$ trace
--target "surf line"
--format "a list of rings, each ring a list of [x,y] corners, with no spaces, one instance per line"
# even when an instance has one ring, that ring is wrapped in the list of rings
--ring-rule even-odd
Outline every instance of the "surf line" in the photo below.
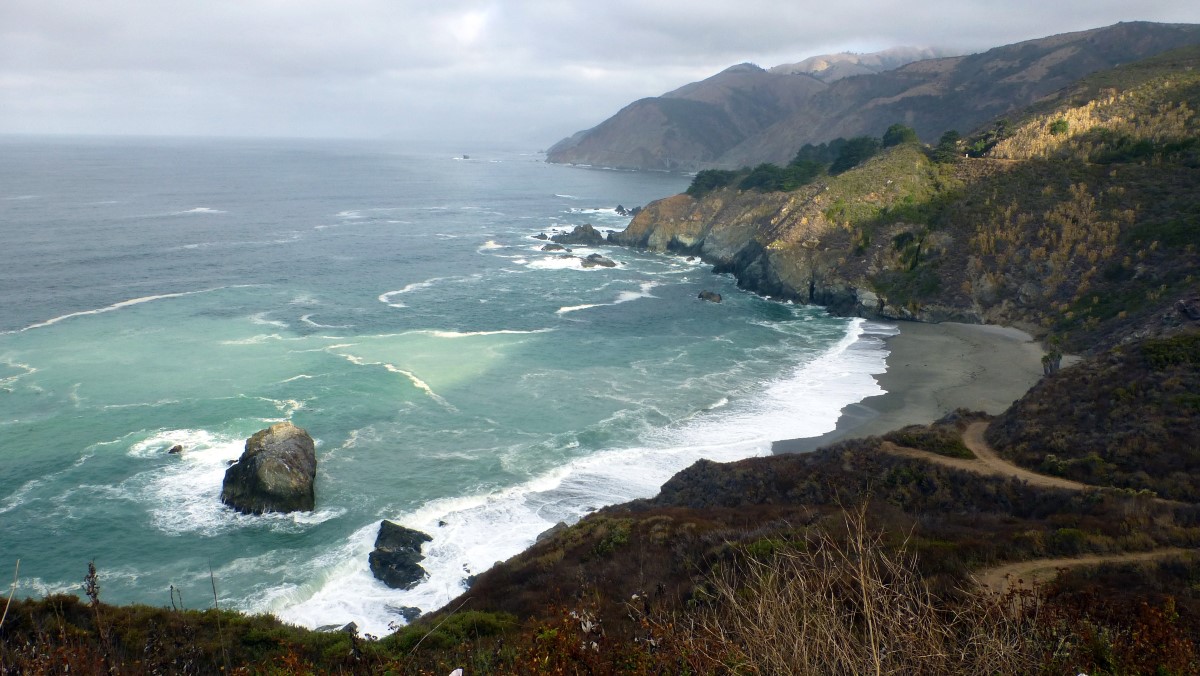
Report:
[[[147,296],[121,301],[105,307],[71,313],[52,318],[48,320],[30,325],[16,331],[8,331],[3,333],[12,334],[50,326],[66,320],[76,317],[106,313],[141,304],[158,300],[175,298],[206,293],[231,288],[244,288],[255,285],[237,285],[174,293],[162,294]]]

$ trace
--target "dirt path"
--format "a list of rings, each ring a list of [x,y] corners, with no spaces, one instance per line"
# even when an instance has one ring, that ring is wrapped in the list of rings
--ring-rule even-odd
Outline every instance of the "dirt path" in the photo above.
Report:
[[[995,451],[987,443],[983,436],[989,423],[983,422],[970,423],[963,435],[963,440],[968,449],[972,451],[980,462],[1000,473],[1022,479],[1032,485],[1043,487],[1063,488],[1073,490],[1081,490],[1091,487],[1086,484],[1062,478],[1039,474],[1011,463],[999,457]]]
[[[925,460],[953,468],[986,475],[1018,478],[1032,485],[1047,488],[1061,488],[1071,490],[1081,490],[1094,487],[1078,482],[1056,477],[1039,474],[1013,464],[999,457],[983,438],[988,422],[977,422],[969,425],[963,435],[964,444],[975,455],[975,459],[953,458],[918,449],[896,445],[890,442],[883,442],[882,447],[887,452],[898,455]]]
[[[888,453],[925,460],[953,468],[985,475],[1017,478],[1034,486],[1075,490],[1081,490],[1098,487],[1057,477],[1043,475],[1015,465],[1000,457],[983,437],[989,423],[978,422],[969,424],[962,437],[964,444],[976,457],[972,459],[953,458],[918,449],[901,446],[885,441],[880,447]],[[974,575],[980,585],[999,593],[1004,593],[1014,587],[1030,588],[1035,582],[1042,582],[1055,578],[1059,569],[1105,563],[1147,561],[1175,555],[1198,554],[1198,549],[1164,548],[1150,551],[1101,555],[1088,555],[1079,557],[1038,559],[1007,564],[979,571]],[[1170,501],[1156,498],[1155,502],[1174,503]]]
[[[1059,569],[1119,562],[1124,563],[1148,561],[1171,556],[1190,554],[1197,554],[1196,550],[1177,548],[1165,548],[1150,551],[1103,555],[1092,555],[1070,558],[1039,559],[1002,565],[978,571],[974,575],[979,584],[994,592],[1002,594],[1013,588],[1031,588],[1033,584],[1052,580],[1057,574]]]

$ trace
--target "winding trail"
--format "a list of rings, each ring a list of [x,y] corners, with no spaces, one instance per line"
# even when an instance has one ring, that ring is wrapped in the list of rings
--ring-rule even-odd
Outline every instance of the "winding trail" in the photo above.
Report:
[[[985,422],[976,422],[969,425],[962,435],[964,444],[975,455],[974,459],[954,458],[910,447],[900,446],[888,441],[883,442],[882,449],[892,454],[921,459],[957,469],[986,475],[1017,478],[1035,486],[1046,488],[1058,488],[1072,490],[1083,490],[1097,487],[1066,479],[1039,474],[1018,466],[1000,457],[987,443],[983,436],[989,424]]]
[[[1038,487],[1074,490],[1096,489],[1100,487],[1057,477],[1040,474],[1018,466],[1000,457],[984,438],[988,422],[970,423],[961,437],[967,448],[975,455],[974,459],[953,458],[914,448],[902,446],[886,441],[881,444],[881,449],[891,454],[924,460],[952,468],[984,475],[1016,478]],[[979,584],[995,592],[1004,593],[1013,588],[1030,588],[1036,583],[1053,579],[1060,569],[1117,562],[1144,562],[1166,557],[1200,553],[1198,550],[1172,547],[1146,551],[1062,558],[1044,558],[1005,564],[976,571],[974,577]],[[1155,502],[1178,505],[1176,501],[1154,498]]]
[[[1111,563],[1129,563],[1150,561],[1166,557],[1196,554],[1196,550],[1172,547],[1147,551],[1099,555],[1088,555],[1079,557],[1038,559],[1001,565],[977,571],[974,576],[978,583],[992,591],[1002,594],[1014,588],[1032,588],[1035,584],[1052,580],[1058,573],[1060,569]]]

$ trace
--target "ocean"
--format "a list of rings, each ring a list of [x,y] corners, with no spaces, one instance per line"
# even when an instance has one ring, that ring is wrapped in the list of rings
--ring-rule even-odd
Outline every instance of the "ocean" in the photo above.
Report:
[[[688,177],[547,165],[540,154],[478,149],[418,153],[392,142],[7,137],[0,140],[0,577],[20,560],[18,596],[80,591],[89,560],[96,562],[103,601],[164,606],[211,607],[213,581],[222,607],[275,614],[287,622],[313,627],[351,622],[378,636],[401,623],[401,608],[436,609],[463,591],[468,578],[517,553],[559,521],[573,522],[601,506],[653,495],[668,477],[702,457],[722,461],[769,454],[771,440],[817,435],[833,429],[841,407],[881,391],[871,376],[884,370],[886,327],[757,297],[698,261],[613,247],[572,247],[574,257],[600,252],[619,265],[586,269],[533,237],[590,222],[602,231],[626,227],[616,206],[634,207],[684,190]],[[311,513],[248,517],[219,503],[222,474],[253,432],[284,419],[305,428],[318,441],[317,509]],[[424,549],[429,578],[410,591],[390,590],[372,577],[366,561],[382,518],[422,530],[434,538]],[[723,294],[720,305],[696,299],[702,289]]]

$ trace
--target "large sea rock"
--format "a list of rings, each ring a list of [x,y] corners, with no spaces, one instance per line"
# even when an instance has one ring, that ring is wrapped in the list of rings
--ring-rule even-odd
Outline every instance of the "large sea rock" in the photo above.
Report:
[[[550,239],[555,242],[561,244],[580,245],[589,246],[602,245],[607,243],[606,237],[599,232],[590,224],[584,224],[575,227],[570,233],[565,233],[553,235]]]
[[[405,527],[390,521],[383,520],[375,542],[375,549],[369,554],[369,565],[374,576],[392,588],[409,590],[427,577],[427,573],[418,563],[425,558],[421,552],[422,544],[433,539],[425,533]]]
[[[236,463],[226,470],[220,500],[225,504],[243,513],[310,511],[314,509],[315,497],[314,482],[316,470],[315,442],[305,430],[286,421],[257,432],[247,440],[244,452]]]

